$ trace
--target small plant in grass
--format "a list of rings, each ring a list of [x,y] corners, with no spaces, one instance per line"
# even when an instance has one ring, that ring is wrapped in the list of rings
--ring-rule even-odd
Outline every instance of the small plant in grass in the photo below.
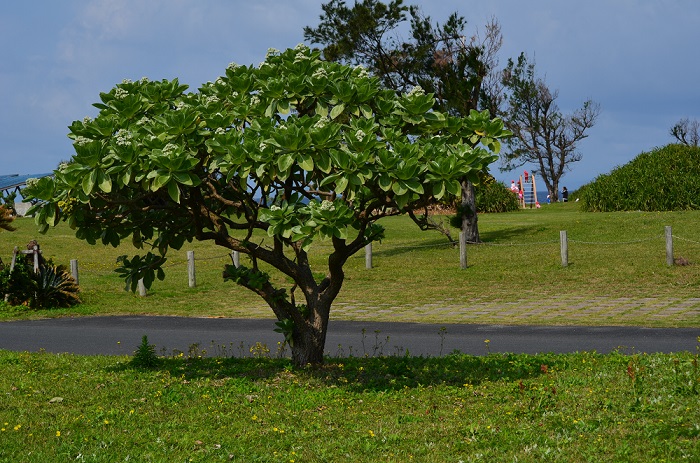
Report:
[[[137,368],[152,369],[161,364],[161,360],[157,355],[155,349],[155,345],[149,344],[147,336],[143,335],[141,343],[135,352],[133,357],[130,362],[130,365]]]

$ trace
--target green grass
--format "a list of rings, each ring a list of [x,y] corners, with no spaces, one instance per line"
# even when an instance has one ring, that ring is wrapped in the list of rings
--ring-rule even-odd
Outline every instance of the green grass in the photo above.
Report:
[[[438,358],[411,358],[403,357],[331,359],[324,367],[294,371],[287,360],[260,358],[167,358],[156,370],[130,369],[127,357],[87,356],[0,352],[0,462],[121,461],[158,462],[401,462],[518,461],[595,462],[604,461],[649,462],[699,461],[700,449],[700,414],[697,407],[700,382],[696,356],[691,353],[640,355],[582,353],[566,355],[527,355],[491,354],[480,357],[454,354]]]
[[[0,351],[0,462],[113,461],[355,462],[588,461],[698,461],[700,450],[699,374],[697,353],[623,355],[590,352],[562,355],[489,354],[481,357],[456,354],[437,357],[329,358],[325,366],[294,371],[287,359],[182,356],[161,359],[153,370],[133,368],[129,358]],[[479,216],[483,245],[469,247],[469,268],[460,271],[458,253],[435,234],[418,232],[404,217],[388,220],[386,240],[374,246],[374,269],[365,270],[363,255],[349,260],[347,280],[332,313],[332,318],[447,322],[634,324],[649,326],[699,326],[700,213],[580,213],[574,204],[556,204],[537,210]],[[64,224],[44,236],[37,235],[30,219],[19,219],[15,233],[0,233],[0,255],[8,263],[12,248],[38,238],[46,256],[60,264],[79,259],[83,304],[73,309],[30,312],[8,309],[1,315],[6,319],[50,316],[139,313],[161,315],[271,317],[271,313],[255,296],[220,279],[227,252],[205,243],[194,243],[171,255],[166,269],[169,276],[143,299],[126,292],[113,270],[117,255],[134,253],[127,245],[117,249],[78,242]],[[666,267],[663,227],[673,226],[676,253],[696,264]],[[197,288],[188,289],[184,253],[191,248],[197,257]],[[560,267],[559,230],[568,230],[571,266]],[[311,259],[318,266],[323,264],[320,254]]]
[[[700,211],[662,212],[583,213],[573,203],[546,205],[541,209],[499,214],[481,214],[479,220],[481,235],[486,244],[468,247],[468,269],[460,270],[458,250],[446,244],[446,240],[435,232],[421,232],[405,217],[386,219],[386,239],[374,245],[374,268],[367,271],[362,253],[357,255],[346,264],[346,281],[330,315],[337,319],[364,319],[427,322],[478,322],[489,323],[624,324],[658,326],[696,326],[700,325]],[[63,223],[44,236],[38,234],[31,218],[15,220],[18,231],[0,233],[0,256],[8,263],[15,245],[23,246],[32,238],[38,240],[46,256],[66,265],[73,257],[79,261],[83,304],[73,309],[18,314],[14,311],[0,315],[5,318],[83,314],[140,314],[230,317],[272,317],[272,313],[256,295],[221,279],[223,264],[230,262],[227,251],[207,243],[194,242],[169,255],[165,282],[157,282],[145,299],[123,291],[123,283],[113,271],[117,256],[135,252],[128,243],[120,247],[91,246],[74,238],[72,231]],[[685,257],[694,265],[666,267],[664,232],[665,225],[673,226],[675,255]],[[188,288],[185,251],[194,249],[197,262],[197,288]],[[559,230],[566,230],[569,238],[569,267],[561,267]],[[324,273],[322,253],[311,255],[318,274]],[[321,242],[312,249],[327,250],[328,244]],[[277,282],[289,283],[278,276]]]

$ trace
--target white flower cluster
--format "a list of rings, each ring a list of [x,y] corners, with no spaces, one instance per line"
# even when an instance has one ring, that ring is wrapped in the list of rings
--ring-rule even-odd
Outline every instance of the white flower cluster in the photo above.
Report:
[[[253,95],[251,98],[251,105],[258,105],[260,103],[260,99],[257,95]]]
[[[116,99],[120,99],[120,100],[125,98],[129,95],[128,91],[122,88],[117,88],[115,91],[114,95]]]
[[[354,69],[356,70],[354,71],[359,71],[358,76],[358,77],[362,78],[366,78],[369,77],[369,73],[363,66],[359,65],[357,65]]]
[[[227,69],[232,71],[238,68],[239,66],[239,65],[233,62],[232,62],[228,64]]]
[[[302,52],[298,52],[295,56],[295,62],[303,61],[304,60],[309,59],[309,58],[306,54]]]
[[[138,120],[136,124],[140,126],[146,125],[150,123],[150,119],[148,117],[144,116]]]
[[[138,81],[142,84],[148,83],[150,81],[149,78],[144,76],[145,77],[143,77]]]
[[[85,116],[83,119],[83,124],[88,124],[92,122],[94,120],[89,116]]]
[[[321,67],[319,67],[313,72],[312,77],[315,78],[326,78],[327,76],[327,72],[325,68]]]
[[[231,97],[233,98],[237,98],[239,96],[239,92],[235,91],[231,93]]]
[[[176,107],[175,110],[179,110],[183,109],[186,105],[185,102],[181,101],[179,101],[176,103]]]
[[[366,135],[364,131],[360,130],[357,130],[355,134],[355,136],[359,141],[363,141]]]
[[[178,146],[174,144],[170,143],[169,143],[162,149],[163,154],[167,156],[171,156],[177,150]]]
[[[216,85],[225,85],[225,82],[222,77],[218,77],[215,82]]]
[[[420,96],[425,95],[425,93],[421,86],[417,85],[415,85],[407,95],[407,97]]]
[[[116,144],[120,146],[128,146],[130,145],[132,140],[132,133],[124,129],[119,129],[115,135],[116,140]]]
[[[293,48],[297,51],[308,51],[309,49],[310,48],[306,45],[302,43],[299,43]]]
[[[25,182],[26,186],[31,187],[35,186],[39,180],[38,178],[28,178]]]
[[[268,145],[264,142],[260,142],[259,147],[260,151],[264,151],[267,147]]]
[[[57,170],[60,172],[64,172],[68,167],[70,165],[66,162],[63,162],[59,163]]]
[[[323,200],[320,206],[320,210],[329,211],[335,211],[335,207],[333,202],[328,200]]]
[[[133,81],[129,79],[123,79],[122,82],[122,84],[129,84],[133,83]]]
[[[219,127],[215,129],[215,134],[220,135],[224,135],[226,132],[224,128],[220,127]]]
[[[281,207],[280,207],[276,205],[272,205],[269,209],[271,210],[269,211],[277,211],[281,210]]]
[[[326,117],[322,117],[315,123],[313,127],[316,129],[320,129],[326,126],[328,122],[329,119]]]
[[[279,54],[280,52],[278,49],[274,48],[268,48],[267,52],[266,53],[266,59],[272,56],[275,56]]]
[[[74,144],[80,146],[84,146],[90,143],[92,140],[88,138],[82,136],[78,136],[74,141]]]
[[[205,104],[214,104],[219,102],[220,101],[218,97],[214,95],[210,95],[210,96],[205,97]]]

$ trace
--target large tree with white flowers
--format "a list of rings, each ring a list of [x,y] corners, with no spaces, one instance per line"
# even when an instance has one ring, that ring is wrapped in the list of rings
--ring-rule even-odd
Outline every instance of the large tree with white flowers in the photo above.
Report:
[[[447,193],[459,194],[461,177],[475,177],[494,161],[505,133],[502,122],[476,110],[462,118],[434,111],[434,98],[417,87],[402,95],[385,88],[362,68],[324,61],[305,45],[281,52],[272,50],[258,67],[230,65],[223,76],[191,93],[177,81],[125,81],[100,97],[98,117],[72,122],[69,137],[74,140],[75,155],[53,173],[27,186],[22,195],[37,202],[32,210],[43,232],[63,219],[75,229],[77,238],[116,246],[128,238],[142,254],[122,259],[119,271],[132,291],[140,278],[148,286],[161,277],[168,252],[194,240],[206,240],[251,257],[249,266],[226,266],[223,277],[255,292],[269,304],[292,351],[294,364],[322,363],[331,305],[344,283],[344,265],[351,256],[382,236],[381,218],[407,213],[422,229],[430,226],[421,210]],[[309,256],[319,239],[331,243],[324,268],[312,269]],[[280,271],[287,279],[271,278],[270,271]]]

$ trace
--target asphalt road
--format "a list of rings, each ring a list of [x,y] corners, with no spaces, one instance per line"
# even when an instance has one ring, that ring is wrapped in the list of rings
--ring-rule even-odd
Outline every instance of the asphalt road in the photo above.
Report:
[[[451,353],[456,350],[466,354],[481,355],[490,352],[539,353],[547,352],[562,353],[582,351],[596,351],[602,353],[618,350],[626,353],[696,351],[699,345],[700,328],[665,329],[630,327],[520,326],[456,324],[430,324],[330,321],[326,346],[327,354],[343,356],[410,354],[432,356]],[[33,352],[43,349],[47,352],[85,354],[132,355],[145,334],[160,354],[170,355],[175,351],[187,352],[196,344],[199,352],[206,350],[208,355],[249,355],[250,347],[260,342],[275,352],[282,336],[274,331],[274,320],[125,316],[109,317],[86,317],[0,322],[0,349]]]

